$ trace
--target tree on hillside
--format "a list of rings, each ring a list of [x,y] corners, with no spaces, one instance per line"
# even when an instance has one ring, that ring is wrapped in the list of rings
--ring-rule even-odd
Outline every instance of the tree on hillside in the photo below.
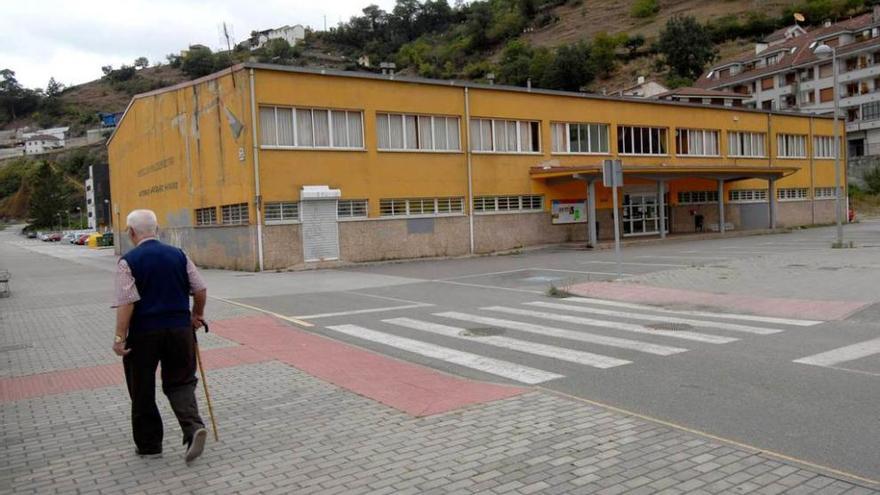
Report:
[[[63,213],[66,209],[69,194],[62,174],[55,171],[48,162],[42,162],[34,173],[30,181],[33,189],[30,199],[29,214],[32,224],[36,227],[50,227],[58,223],[58,213]]]
[[[530,45],[521,40],[513,40],[507,44],[502,53],[497,76],[500,83],[509,85],[520,86],[525,86],[530,75],[530,70],[534,54]]]
[[[192,45],[181,57],[181,70],[192,79],[208,75],[214,71],[214,56],[210,48],[200,45]]]
[[[547,69],[540,86],[547,88],[571,91],[580,91],[582,87],[592,82],[595,76],[595,70],[590,57],[591,51],[591,46],[584,42],[561,46],[557,48],[554,60]]]
[[[27,114],[38,108],[41,98],[41,94],[29,89],[22,87],[15,77],[15,72],[10,69],[0,70],[0,124],[13,120],[19,116]]]
[[[644,45],[646,41],[644,36],[640,34],[637,34],[632,36],[628,37],[624,43],[624,47],[627,48],[630,57],[632,58],[638,50],[640,48]]]
[[[55,77],[51,77],[47,85],[45,92],[46,96],[53,98],[59,96],[65,87],[62,83],[58,83],[54,78]]]
[[[678,78],[686,78],[692,81],[699,77],[706,66],[716,58],[717,52],[711,41],[708,31],[691,16],[675,16],[668,20],[665,29],[661,31],[657,46],[658,50],[663,57],[665,64],[670,68],[670,76]]]
[[[134,67],[138,69],[148,68],[149,64],[149,60],[145,57],[141,56],[134,60]]]
[[[298,53],[296,49],[289,44],[285,39],[278,38],[269,40],[261,49],[261,52],[258,56],[258,61],[266,63],[287,64],[291,63],[294,59],[298,57]]]

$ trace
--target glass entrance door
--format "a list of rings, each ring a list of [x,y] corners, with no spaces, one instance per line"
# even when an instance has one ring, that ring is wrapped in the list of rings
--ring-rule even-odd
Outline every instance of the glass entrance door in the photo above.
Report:
[[[623,235],[630,236],[650,235],[659,234],[660,223],[658,198],[656,193],[626,193],[623,198],[622,217]],[[668,199],[665,203],[665,228],[668,233],[669,212]]]

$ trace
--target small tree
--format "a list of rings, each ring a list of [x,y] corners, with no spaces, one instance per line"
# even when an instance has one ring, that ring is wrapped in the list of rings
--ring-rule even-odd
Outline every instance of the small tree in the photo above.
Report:
[[[657,47],[673,76],[696,80],[704,70],[705,66],[714,60],[717,54],[706,29],[691,16],[674,16],[667,22],[665,30],[661,31]]]
[[[148,67],[149,65],[149,60],[145,57],[141,56],[134,60],[134,67],[138,69],[143,69]]]
[[[193,79],[207,75],[213,72],[215,64],[214,56],[210,48],[199,45],[192,45],[189,49],[181,58],[181,70]]]
[[[880,165],[878,165],[869,170],[864,173],[863,177],[866,187],[867,191],[871,194],[880,194]]]
[[[624,43],[624,47],[628,50],[630,58],[632,58],[638,50],[640,48],[644,45],[646,41],[643,35],[637,33],[636,35],[628,37]]]
[[[656,14],[659,10],[659,5],[657,0],[636,0],[631,9],[631,16],[638,18],[647,18]]]
[[[58,83],[54,78],[55,77],[51,77],[47,85],[45,93],[48,97],[53,98],[59,96],[65,87],[62,83]]]
[[[56,172],[48,162],[42,162],[34,173],[32,179],[28,182],[32,183],[33,190],[30,198],[29,213],[32,223],[37,227],[50,227],[55,225],[58,213],[65,210],[68,198],[68,192],[65,187],[64,180],[61,173]]]

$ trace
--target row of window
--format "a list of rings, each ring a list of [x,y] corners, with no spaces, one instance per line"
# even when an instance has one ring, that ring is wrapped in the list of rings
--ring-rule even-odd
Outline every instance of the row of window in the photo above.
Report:
[[[261,130],[261,145],[269,147],[318,149],[323,148],[364,150],[363,111],[352,111],[262,106],[260,110]],[[452,116],[377,113],[376,128],[378,149],[382,151],[461,151],[460,118]],[[502,153],[541,153],[540,123],[536,121],[472,118],[470,125],[471,151]],[[610,154],[609,124],[596,123],[567,123],[553,122],[551,126],[552,153]],[[622,155],[668,155],[668,128],[619,125],[617,129],[617,150]],[[709,129],[675,129],[675,153],[682,156],[720,156],[720,131]],[[728,131],[728,155],[734,157],[748,157],[763,158],[767,156],[765,133]],[[806,135],[778,134],[777,139],[777,156],[785,158],[806,158]],[[813,136],[814,158],[830,158],[834,157],[833,138],[829,136]]]
[[[220,208],[220,225],[247,225],[249,221],[248,203],[239,203],[237,204],[222,205]],[[196,226],[218,225],[217,207],[206,207],[195,210]]]
[[[741,203],[758,202],[766,202],[768,198],[768,189],[745,189],[741,190],[729,190],[729,201]],[[777,188],[776,193],[778,201],[796,201],[809,199],[809,188]],[[815,187],[813,193],[813,199],[835,199],[835,187]]]
[[[426,216],[438,216],[464,213],[464,197],[442,197],[438,198],[404,198],[380,199],[380,217]],[[544,197],[540,195],[503,195],[499,196],[479,196],[474,198],[474,213],[544,211]],[[249,220],[247,203],[221,205],[219,224],[216,206],[195,209],[196,226],[227,225],[247,225]],[[294,201],[267,202],[264,207],[264,220],[268,224],[300,221],[299,203]],[[337,211],[339,219],[352,218],[366,218],[368,214],[368,199],[356,200],[338,200]],[[678,191],[678,205],[718,203],[718,190]],[[767,189],[729,190],[729,202],[767,202]],[[778,188],[777,197],[780,201],[808,199],[808,188]],[[834,187],[816,187],[814,191],[814,199],[834,199]]]

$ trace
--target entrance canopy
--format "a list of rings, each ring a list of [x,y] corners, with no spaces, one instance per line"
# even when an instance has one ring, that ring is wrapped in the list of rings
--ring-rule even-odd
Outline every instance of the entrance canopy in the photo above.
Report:
[[[687,166],[654,165],[642,166],[623,166],[623,172],[625,176],[656,181],[661,180],[672,180],[682,178],[700,178],[712,180],[722,180],[726,182],[750,179],[778,179],[793,174],[799,170],[795,167],[773,166],[716,166],[712,165],[704,166],[697,165]],[[562,179],[593,180],[602,178],[602,165],[561,166],[549,165],[538,166],[530,168],[530,176],[534,179]]]

